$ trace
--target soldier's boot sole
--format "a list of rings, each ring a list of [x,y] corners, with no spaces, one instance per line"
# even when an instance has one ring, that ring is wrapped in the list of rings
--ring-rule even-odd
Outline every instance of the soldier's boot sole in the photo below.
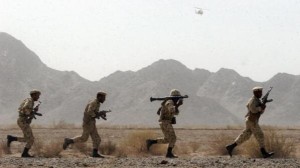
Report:
[[[96,154],[91,156],[94,158],[105,158],[105,157],[99,154]]]
[[[166,158],[177,158],[179,157],[173,154],[168,154],[167,153]]]
[[[268,158],[274,155],[274,152],[269,152],[271,153],[268,153],[262,156],[265,158]]]

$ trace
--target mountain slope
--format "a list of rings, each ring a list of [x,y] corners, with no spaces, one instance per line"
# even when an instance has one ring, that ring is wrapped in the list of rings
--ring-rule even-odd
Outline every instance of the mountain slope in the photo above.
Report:
[[[51,123],[55,121],[63,120],[70,123],[81,123],[84,109],[88,101],[94,99],[97,91],[101,90],[108,93],[107,100],[101,107],[101,109],[110,109],[114,112],[109,114],[106,123],[122,125],[157,125],[158,116],[155,114],[161,102],[149,102],[150,97],[159,97],[168,96],[171,89],[175,88],[180,90],[183,95],[188,94],[189,98],[184,100],[184,105],[180,107],[180,114],[177,120],[178,125],[186,126],[217,125],[229,125],[242,123],[243,118],[247,111],[245,106],[248,100],[252,95],[251,88],[258,85],[263,86],[267,89],[270,86],[275,86],[269,97],[275,100],[269,104],[265,113],[262,117],[263,124],[292,125],[300,124],[298,110],[300,106],[297,101],[300,97],[300,76],[291,75],[282,73],[276,75],[268,81],[264,82],[255,82],[249,78],[241,76],[233,70],[223,68],[214,73],[203,69],[199,69],[191,70],[181,63],[175,60],[160,60],[135,72],[131,71],[122,72],[118,71],[96,82],[89,81],[81,77],[76,72],[62,71],[57,71],[46,66],[35,53],[30,50],[20,41],[5,33],[0,33],[0,109],[0,123],[15,123],[18,114],[17,109],[21,101],[25,98],[29,96],[28,93],[31,89],[36,88],[42,91],[41,99],[42,103],[40,111],[45,115],[34,122],[45,123]]]

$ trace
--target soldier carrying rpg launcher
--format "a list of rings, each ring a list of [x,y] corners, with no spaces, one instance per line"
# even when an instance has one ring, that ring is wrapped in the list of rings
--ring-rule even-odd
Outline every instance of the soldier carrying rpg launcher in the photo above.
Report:
[[[179,115],[179,109],[178,109],[183,103],[183,98],[188,98],[187,94],[186,96],[181,96],[180,92],[176,89],[172,89],[169,96],[162,98],[150,98],[150,101],[160,100],[163,101],[160,108],[158,109],[157,114],[160,115],[159,124],[161,129],[164,136],[163,138],[151,139],[147,139],[146,142],[147,149],[149,150],[152,145],[157,144],[168,144],[168,147],[166,155],[167,158],[176,158],[178,157],[172,153],[173,149],[175,146],[176,139],[176,135],[173,127],[172,124],[176,124],[176,120],[175,115]]]

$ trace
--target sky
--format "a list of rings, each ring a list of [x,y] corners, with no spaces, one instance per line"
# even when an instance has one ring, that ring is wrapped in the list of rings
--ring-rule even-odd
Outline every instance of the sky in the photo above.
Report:
[[[54,69],[61,70],[75,71],[84,78],[94,81],[98,80],[118,70],[124,71],[131,70],[136,71],[151,64],[160,59],[176,59],[191,69],[199,68],[215,72],[222,68],[233,69],[243,76],[249,77],[256,81],[267,81],[276,74],[283,72],[300,76],[300,0],[294,0],[175,0],[0,0],[0,32],[5,32],[22,41],[26,46],[37,54],[46,65]],[[195,7],[203,8],[204,14],[200,15],[195,13]]]

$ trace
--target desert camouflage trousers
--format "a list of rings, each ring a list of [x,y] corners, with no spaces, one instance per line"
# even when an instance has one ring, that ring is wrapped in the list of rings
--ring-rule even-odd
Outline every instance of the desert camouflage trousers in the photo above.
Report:
[[[29,149],[31,148],[34,142],[34,138],[32,130],[29,123],[27,122],[25,118],[21,117],[23,118],[20,117],[17,122],[18,125],[21,129],[23,133],[23,137],[17,137],[17,141],[20,142],[26,142],[26,146],[25,147]]]
[[[75,143],[79,143],[86,142],[88,140],[89,136],[91,136],[93,144],[93,148],[96,149],[98,149],[101,141],[101,139],[98,133],[95,122],[91,122],[93,123],[85,124],[83,126],[83,131],[81,136],[79,136],[72,138],[74,142]]]
[[[171,121],[162,121],[160,124],[161,129],[164,135],[164,138],[158,138],[157,141],[158,144],[164,144],[169,143],[169,147],[172,147],[172,149],[175,145],[176,139],[176,135],[173,127],[171,123]]]
[[[242,134],[241,134],[236,138],[235,142],[239,145],[246,141],[250,138],[252,134],[254,135],[260,147],[260,148],[264,148],[264,135],[259,125],[258,126],[258,122],[255,122],[249,121],[247,118],[246,123],[246,129],[243,130]]]

